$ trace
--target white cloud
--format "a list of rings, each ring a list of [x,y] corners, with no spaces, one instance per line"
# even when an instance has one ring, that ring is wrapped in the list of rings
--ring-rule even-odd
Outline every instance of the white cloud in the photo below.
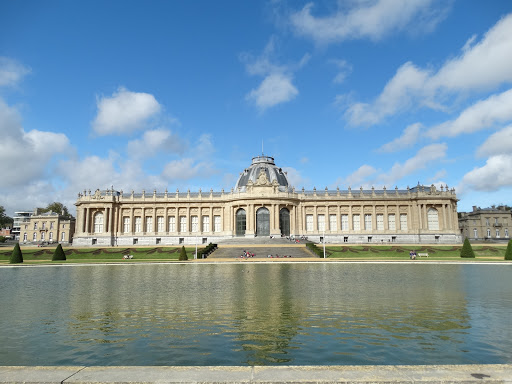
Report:
[[[2,164],[2,189],[15,188],[36,180],[44,179],[52,171],[48,169],[49,162],[56,156],[60,154],[70,153],[72,149],[69,142],[68,138],[63,134],[33,130],[25,132],[21,124],[21,118],[18,112],[15,108],[11,108],[0,99],[0,130],[3,134],[0,144],[0,164]]]
[[[176,180],[186,180],[201,176],[205,177],[211,174],[212,169],[210,163],[206,162],[198,161],[192,158],[182,158],[184,159],[174,160],[166,164],[162,173],[162,176],[169,180],[169,182],[176,182]]]
[[[263,80],[257,88],[250,91],[246,96],[246,100],[252,103],[262,111],[279,104],[287,102],[295,98],[299,92],[293,83],[293,72],[298,70],[307,64],[310,58],[310,54],[305,54],[298,63],[293,63],[286,65],[279,65],[274,63],[273,57],[277,42],[276,38],[272,37],[265,47],[263,52],[259,57],[255,57],[250,54],[246,53],[240,55],[240,60],[245,63],[247,72],[251,75],[264,76]]]
[[[378,179],[386,185],[393,184],[402,178],[428,166],[434,162],[442,159],[446,156],[447,146],[444,142],[437,144],[432,144],[422,148],[411,158],[405,161],[403,164],[399,163],[394,164],[390,171],[386,174],[379,175]]]
[[[388,153],[396,152],[403,149],[407,148],[415,144],[419,137],[422,126],[422,123],[416,123],[409,126],[404,130],[402,135],[394,140],[381,146],[378,151]]]
[[[333,80],[334,84],[339,84],[343,83],[346,78],[350,73],[352,70],[352,66],[345,60],[331,60],[332,63],[337,67],[338,71],[338,72]]]
[[[512,89],[511,89],[500,94],[491,96],[485,100],[481,100],[466,109],[454,120],[445,122],[429,129],[425,134],[434,139],[444,136],[453,137],[465,133],[472,133],[483,129],[490,128],[495,124],[510,121],[512,120]]]
[[[144,129],[150,119],[156,116],[162,108],[153,95],[145,93],[138,93],[129,91],[121,86],[111,97],[102,97],[97,100],[98,114],[92,123],[93,131],[99,135],[120,134],[130,133],[136,130]]]
[[[487,157],[495,155],[508,154],[512,151],[512,125],[511,125],[495,133],[488,138],[477,150],[477,156],[482,157]]]
[[[263,110],[281,103],[289,101],[296,97],[299,93],[296,87],[292,83],[292,78],[288,75],[276,73],[267,76],[257,89],[252,90],[246,97],[247,100],[254,102],[257,107]]]
[[[298,170],[292,167],[282,167],[283,171],[286,172],[287,177],[289,184],[290,187],[294,187],[297,189],[301,189],[301,188],[309,185],[310,184],[310,180],[309,179],[302,176]]]
[[[348,186],[355,186],[359,185],[366,184],[369,177],[374,176],[377,171],[375,168],[369,165],[363,165],[358,168],[355,172],[351,174],[344,179],[337,180],[340,184],[344,184]]]
[[[449,60],[436,72],[429,69],[422,69],[409,62],[400,67],[393,78],[388,82],[379,96],[371,103],[356,102],[349,106],[345,114],[346,119],[353,125],[372,125],[391,115],[405,111],[412,107],[428,107],[434,109],[446,109],[441,102],[451,95],[465,95],[471,91],[486,91],[501,85],[512,82],[512,17],[511,13],[494,25],[479,42],[474,43],[474,38],[463,47],[461,55]]]
[[[475,190],[484,191],[495,191],[503,187],[512,186],[512,154],[501,154],[489,158],[484,166],[476,168],[464,175],[462,183],[466,186],[468,186]]]
[[[340,3],[340,7],[335,14],[322,17],[312,16],[313,3],[309,3],[301,10],[291,15],[290,20],[292,27],[297,34],[308,37],[320,44],[326,44],[351,39],[364,39],[379,40],[392,32],[402,30],[406,28],[411,29],[429,31],[433,29],[438,22],[442,20],[446,13],[446,8],[434,8],[431,0],[412,1],[408,0],[369,0],[371,1],[348,2]]]
[[[159,152],[168,153],[181,154],[186,150],[187,145],[178,135],[174,134],[168,129],[157,129],[144,132],[142,139],[138,139],[130,141],[127,146],[127,151],[130,157],[137,158],[142,158],[154,156]]]
[[[16,86],[20,82],[23,77],[31,72],[30,68],[26,67],[14,60],[10,58],[6,57],[0,57],[0,86]]]

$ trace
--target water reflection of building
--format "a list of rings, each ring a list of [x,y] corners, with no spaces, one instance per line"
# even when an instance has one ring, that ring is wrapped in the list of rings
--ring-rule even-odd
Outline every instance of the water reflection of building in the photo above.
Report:
[[[457,199],[453,189],[421,186],[399,190],[374,189],[340,190],[297,190],[289,184],[286,172],[276,165],[272,157],[258,156],[252,159],[252,164],[242,172],[234,188],[229,192],[202,192],[166,192],[139,193],[110,190],[80,193],[77,202],[77,225],[73,245],[166,245],[187,244],[215,242],[234,237],[279,236],[306,236],[312,240],[319,241],[324,237],[327,242],[348,243],[370,243],[397,242],[420,243],[426,242],[452,243],[461,242],[457,221]]]

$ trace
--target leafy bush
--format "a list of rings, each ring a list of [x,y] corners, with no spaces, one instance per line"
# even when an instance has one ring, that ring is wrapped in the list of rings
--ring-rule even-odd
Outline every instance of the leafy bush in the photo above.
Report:
[[[7,238],[8,237],[0,236],[0,243],[4,243],[7,239]]]
[[[309,249],[318,256],[322,258],[323,258],[323,250],[317,247],[316,244],[312,243],[306,243],[306,247]]]
[[[460,254],[461,258],[475,258],[475,255],[471,245],[468,238],[465,239],[465,240]]]
[[[61,261],[66,260],[66,256],[64,252],[61,244],[58,244],[57,248],[56,248],[52,258],[52,261]]]
[[[181,261],[188,260],[188,257],[184,246],[182,246],[180,253],[179,260]]]
[[[9,263],[12,264],[19,263],[23,263],[23,259],[21,250],[19,244],[20,243],[16,243],[11,256]]]
[[[512,260],[512,239],[510,239],[508,243],[508,245],[505,254],[505,260]]]
[[[210,243],[205,247],[206,248],[198,249],[197,254],[197,258],[202,258],[202,256],[203,254],[205,258],[211,254],[211,253],[217,249],[217,244],[215,244]]]

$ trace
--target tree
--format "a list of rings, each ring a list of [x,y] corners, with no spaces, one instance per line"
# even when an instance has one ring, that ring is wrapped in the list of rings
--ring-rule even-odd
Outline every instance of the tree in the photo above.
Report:
[[[505,260],[512,260],[512,239],[510,239],[508,243],[508,245],[505,254]]]
[[[184,246],[182,246],[180,253],[179,259],[180,261],[187,260],[188,260],[188,257]]]
[[[13,218],[10,217],[5,214],[5,209],[4,207],[0,205],[0,228],[4,228],[8,226],[12,227],[14,222]]]
[[[19,244],[20,243],[16,243],[11,256],[9,263],[12,264],[19,263],[23,263],[23,259],[21,250]]]
[[[53,212],[57,213],[66,217],[67,218],[72,218],[72,216],[69,212],[66,206],[59,202],[54,202],[50,204],[45,208],[40,208],[39,211],[40,213]]]
[[[468,238],[466,238],[464,242],[463,246],[461,250],[460,257],[463,258],[475,258],[475,255],[471,245]]]
[[[64,252],[61,244],[58,244],[58,245],[54,252],[52,259],[52,261],[64,261],[66,260],[66,256]]]

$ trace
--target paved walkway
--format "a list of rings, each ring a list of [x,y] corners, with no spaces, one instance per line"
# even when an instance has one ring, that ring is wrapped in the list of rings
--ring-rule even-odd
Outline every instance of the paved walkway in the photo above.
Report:
[[[416,366],[304,366],[204,367],[78,367],[70,366],[48,367],[18,367],[0,366],[0,383],[86,383],[90,384],[97,383],[224,383],[281,383],[285,384],[298,383],[413,383],[427,384],[432,383],[458,383],[462,384],[479,383],[512,383],[512,364],[504,365],[448,365],[438,366],[434,365]]]

